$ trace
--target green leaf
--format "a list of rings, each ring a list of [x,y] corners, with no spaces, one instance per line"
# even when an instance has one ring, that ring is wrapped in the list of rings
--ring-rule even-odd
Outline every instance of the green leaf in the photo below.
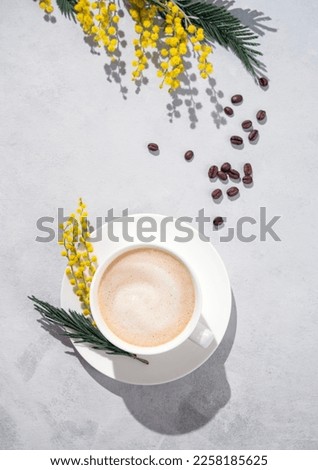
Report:
[[[35,310],[39,312],[45,321],[50,324],[54,324],[60,328],[61,328],[61,335],[69,337],[76,343],[86,343],[91,344],[92,348],[105,351],[107,354],[128,356],[141,362],[148,364],[148,361],[133,354],[119,348],[106,339],[101,332],[94,326],[92,324],[90,320],[82,315],[72,310],[67,312],[63,309],[54,307],[48,303],[40,300],[33,296],[28,298],[34,303]]]
[[[78,1],[79,0],[56,0],[56,2],[62,14],[70,19],[73,19],[75,22],[75,12],[74,8]]]
[[[222,46],[233,51],[236,56],[241,60],[248,72],[255,76],[257,75],[257,69],[262,66],[261,62],[257,58],[263,54],[256,48],[260,45],[256,41],[258,36],[246,26],[242,25],[239,19],[235,17],[224,7],[208,3],[204,0],[175,0],[176,5],[183,11],[193,25],[203,28],[206,38],[212,41],[216,41]]]

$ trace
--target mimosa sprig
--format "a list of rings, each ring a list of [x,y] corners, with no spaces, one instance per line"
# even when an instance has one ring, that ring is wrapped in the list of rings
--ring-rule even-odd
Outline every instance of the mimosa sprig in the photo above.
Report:
[[[47,324],[53,324],[57,326],[61,329],[61,334],[70,338],[76,343],[88,343],[93,349],[104,350],[107,354],[127,356],[148,365],[148,361],[133,354],[119,348],[106,339],[97,327],[91,315],[90,300],[90,286],[97,267],[97,258],[94,254],[93,245],[89,240],[90,232],[90,226],[86,206],[80,197],[76,213],[71,214],[65,223],[60,225],[60,230],[62,230],[62,236],[58,243],[63,246],[62,254],[67,260],[66,274],[75,294],[81,302],[82,314],[72,310],[67,311],[61,308],[55,307],[46,302],[40,300],[33,296],[28,298],[34,303],[35,310],[39,312]]]
[[[134,23],[136,37],[133,41],[135,52],[135,58],[132,62],[133,67],[132,80],[140,80],[152,62],[158,69],[157,74],[161,79],[160,88],[167,84],[169,91],[177,90],[181,85],[180,77],[186,69],[188,58],[190,54],[195,57],[201,78],[206,79],[213,71],[213,66],[209,59],[212,52],[212,43],[217,43],[233,52],[240,60],[250,74],[255,78],[262,65],[258,59],[262,54],[258,49],[257,35],[248,27],[244,25],[226,8],[204,0],[130,0],[125,4]],[[124,33],[118,29],[121,16],[118,0],[103,0],[99,1],[81,0],[55,0],[63,15],[79,23],[85,35],[98,47],[102,47],[110,57],[112,61],[120,61],[121,54],[119,49]],[[39,6],[49,15],[53,12],[52,0],[40,0]]]
[[[88,214],[86,210],[86,206],[80,197],[76,212],[70,215],[66,223],[62,225],[58,228],[62,229],[62,238],[58,243],[64,247],[61,253],[67,260],[66,274],[75,294],[76,294],[81,302],[82,311],[83,315],[87,316],[91,315],[89,293],[91,283],[97,267],[97,258],[93,253],[93,244],[89,241],[90,231],[90,224],[88,218]]]

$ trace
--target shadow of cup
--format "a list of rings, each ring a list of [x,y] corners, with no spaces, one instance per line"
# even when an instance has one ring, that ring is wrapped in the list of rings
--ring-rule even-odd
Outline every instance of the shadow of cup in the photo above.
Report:
[[[234,343],[237,321],[237,314],[235,300],[232,292],[232,309],[229,324],[225,334],[219,346],[213,355],[199,368],[185,377],[167,384],[148,386],[132,385],[118,382],[103,375],[94,369],[75,352],[75,354],[85,369],[95,381],[107,390],[122,398],[132,416],[143,425],[152,430],[162,434],[175,435],[187,433],[203,426],[213,419],[216,415],[229,401],[231,394],[230,386],[227,380],[225,368],[225,363]],[[107,420],[107,409],[105,417]]]

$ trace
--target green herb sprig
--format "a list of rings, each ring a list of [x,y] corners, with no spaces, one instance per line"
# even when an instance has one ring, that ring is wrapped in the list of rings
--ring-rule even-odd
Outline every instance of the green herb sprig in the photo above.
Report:
[[[90,320],[82,315],[73,310],[67,311],[61,308],[57,308],[44,301],[39,300],[34,295],[27,298],[29,298],[34,304],[35,310],[39,312],[44,320],[49,324],[53,324],[61,328],[61,335],[68,337],[76,343],[85,343],[90,344],[93,349],[102,350],[111,355],[118,355],[127,356],[146,364],[150,364],[147,360],[139,357],[135,354],[130,353],[119,348],[114,345],[104,337],[97,327],[93,326]]]
[[[70,19],[72,18],[75,22],[75,13],[74,8],[78,0],[56,0],[56,2],[62,14]]]
[[[251,30],[246,26],[242,25],[239,19],[234,16],[224,7],[208,3],[204,0],[173,0],[176,5],[184,12],[185,16],[190,19],[191,23],[198,27],[202,27],[206,38],[212,41],[215,41],[227,49],[231,49],[234,54],[239,58],[249,73],[256,77],[257,71],[262,65],[257,58],[263,54],[256,49],[260,44],[254,41],[259,37]]]

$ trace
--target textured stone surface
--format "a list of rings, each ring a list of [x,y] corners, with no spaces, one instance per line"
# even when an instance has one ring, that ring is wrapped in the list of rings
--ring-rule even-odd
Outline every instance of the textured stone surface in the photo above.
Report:
[[[193,81],[195,109],[187,88],[172,102],[167,92],[158,90],[156,77],[137,94],[129,76],[132,48],[125,48],[123,59],[127,63],[121,86],[128,88],[124,100],[115,74],[111,78],[104,57],[91,53],[78,27],[57,14],[55,23],[46,22],[36,4],[30,0],[22,3],[2,0],[0,5],[1,73],[1,162],[0,211],[2,223],[1,240],[1,266],[0,427],[0,447],[32,449],[69,448],[123,449],[278,448],[317,449],[318,330],[317,317],[317,137],[314,108],[317,102],[317,5],[291,1],[286,5],[266,0],[237,2],[234,12],[264,35],[262,41],[271,80],[268,92],[257,88],[233,56],[218,47],[214,56],[215,76],[210,82]],[[266,206],[269,217],[282,215],[275,227],[282,241],[243,243],[236,239],[228,243],[220,243],[217,234],[212,235],[230,274],[236,305],[225,340],[215,355],[196,372],[175,383],[147,388],[120,384],[100,375],[79,359],[67,341],[63,344],[41,328],[26,296],[32,294],[58,304],[63,263],[55,243],[37,243],[36,220],[43,216],[56,216],[57,206],[71,211],[80,195],[87,201],[92,216],[105,215],[108,208],[113,207],[117,213],[126,208],[133,212],[153,212],[194,217],[202,207],[213,217],[224,214],[228,219],[227,226],[233,226],[241,215],[259,217],[259,207]],[[225,199],[218,206],[211,201],[210,193],[215,186],[207,178],[208,166],[229,161],[240,171],[247,160],[253,164],[255,184],[252,189],[241,188],[241,196],[236,202]],[[255,147],[246,142],[243,150],[234,150],[228,142],[230,135],[241,133],[240,124],[245,119],[253,119],[258,109],[266,109],[269,118],[265,126],[258,125],[261,138]],[[235,117],[225,119],[219,112],[219,104],[226,107],[234,93],[243,93],[244,105],[235,108]],[[160,145],[160,156],[150,156],[145,145],[153,140]],[[188,148],[196,152],[192,163],[185,162],[183,156]],[[259,224],[245,228],[246,233],[259,229]],[[174,110],[176,116],[170,124],[168,113]],[[127,14],[123,22],[132,30]],[[261,20],[265,16],[272,17],[272,21]]]

